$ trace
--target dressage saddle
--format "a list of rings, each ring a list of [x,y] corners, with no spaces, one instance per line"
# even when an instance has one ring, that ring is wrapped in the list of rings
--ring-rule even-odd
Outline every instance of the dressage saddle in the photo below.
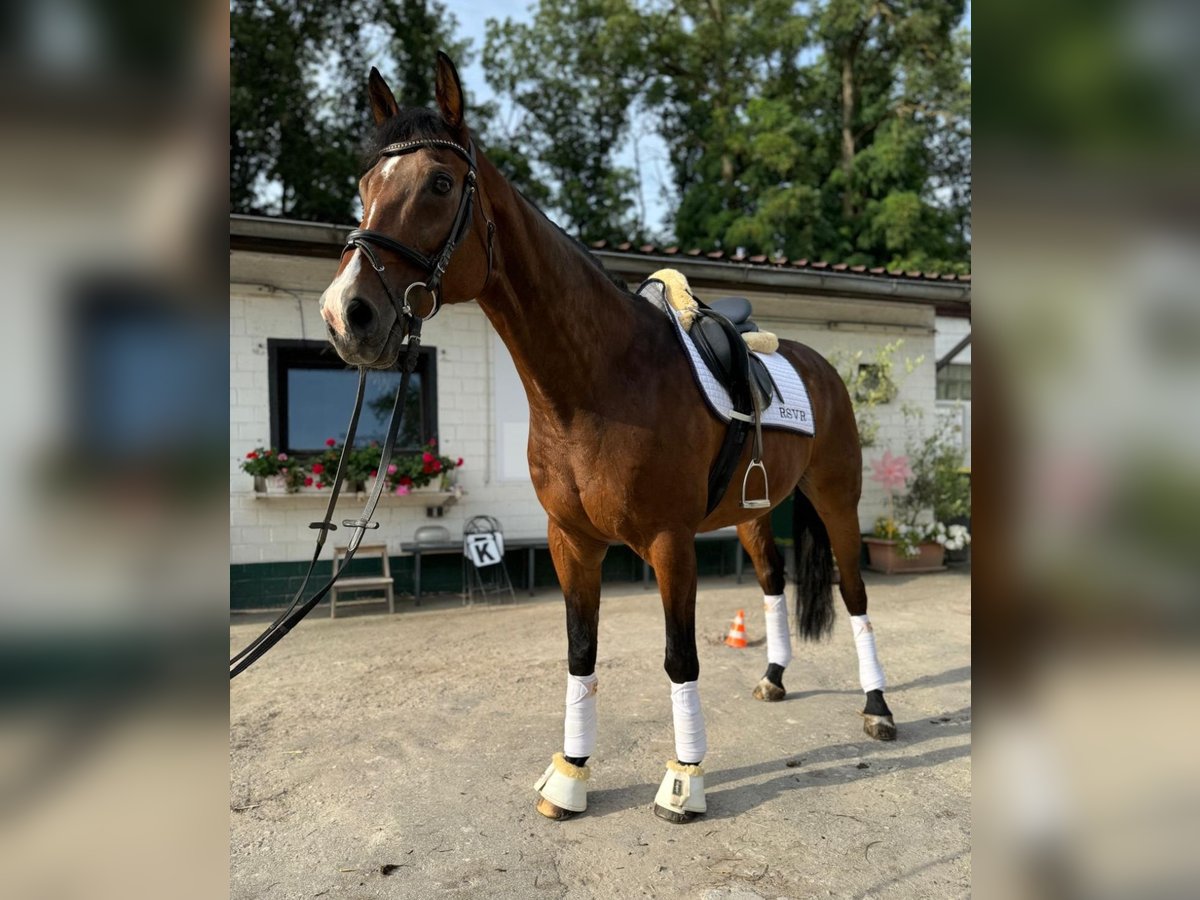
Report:
[[[774,387],[767,369],[760,359],[750,353],[740,334],[759,331],[757,324],[750,319],[752,308],[748,299],[737,297],[717,299],[710,304],[699,303],[699,309],[688,334],[704,362],[717,380],[728,390],[737,410],[743,412],[752,411],[753,398],[748,396],[746,406],[739,402],[738,392],[743,382],[750,384],[759,391],[760,407],[767,406],[774,394]]]
[[[761,409],[770,403],[776,392],[766,365],[749,350],[740,334],[759,330],[750,318],[751,304],[747,299],[734,297],[715,300],[710,306],[701,302],[688,334],[708,368],[729,393],[734,409],[722,446],[709,473],[707,513],[712,513],[726,492],[746,441]],[[743,505],[757,505],[766,501],[746,502],[743,484]]]

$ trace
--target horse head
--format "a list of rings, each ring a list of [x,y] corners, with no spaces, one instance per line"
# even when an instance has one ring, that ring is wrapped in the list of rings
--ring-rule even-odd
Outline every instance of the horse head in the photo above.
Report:
[[[375,127],[367,169],[358,183],[364,214],[359,228],[351,232],[335,277],[322,296],[320,306],[330,340],[341,358],[349,364],[381,368],[392,368],[417,320],[430,318],[443,304],[469,301],[479,294],[490,276],[492,225],[484,214],[476,177],[475,150],[464,116],[464,94],[457,71],[448,56],[439,51],[436,68],[436,110],[400,107],[380,72],[372,68],[367,85]]]

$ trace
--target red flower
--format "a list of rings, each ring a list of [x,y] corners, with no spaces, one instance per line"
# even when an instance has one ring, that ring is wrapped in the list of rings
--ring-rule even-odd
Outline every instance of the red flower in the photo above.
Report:
[[[432,454],[428,452],[424,452],[422,458],[423,462],[427,464],[433,461],[434,458]]]
[[[249,459],[255,459],[259,458],[259,454],[255,451],[250,451],[252,452],[247,453],[246,458]]]
[[[312,486],[314,483],[314,479],[311,477],[305,477],[304,482],[304,486]]]
[[[456,463],[456,467],[460,467],[464,465],[464,461],[462,457],[458,458]]]
[[[423,464],[423,472],[426,474],[431,474],[432,472],[431,464],[427,462]]]
[[[311,468],[314,475],[321,475],[325,470],[325,466],[321,463],[314,463]]]
[[[337,443],[334,438],[328,438],[325,443],[327,447],[334,447]]]
[[[431,465],[432,472],[436,473],[441,471],[442,465],[439,461],[435,460]]]
[[[407,486],[411,486],[413,484],[413,480],[410,476],[404,475],[399,480],[399,484]]]
[[[436,438],[431,438],[428,442],[428,446],[433,447],[437,446],[437,442]]]
[[[316,486],[317,489],[323,489],[326,485],[322,482],[317,482],[315,486]]]
[[[370,473],[369,477],[373,479],[377,477],[378,473],[377,470],[372,470]]]

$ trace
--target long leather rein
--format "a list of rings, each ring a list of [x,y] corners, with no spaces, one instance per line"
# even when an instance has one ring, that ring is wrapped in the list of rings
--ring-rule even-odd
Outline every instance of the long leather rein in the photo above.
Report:
[[[229,661],[231,681],[273,647],[326,596],[352,561],[366,531],[380,527],[372,519],[387,480],[387,472],[404,412],[404,397],[417,362],[422,324],[441,309],[441,282],[455,249],[470,230],[473,200],[478,196],[475,150],[473,141],[465,148],[451,140],[428,138],[391,144],[380,151],[379,157],[402,155],[426,148],[447,148],[461,156],[469,166],[461,197],[450,232],[440,252],[433,258],[376,230],[356,229],[349,233],[343,252],[361,250],[377,274],[406,334],[407,348],[401,361],[402,377],[396,393],[376,478],[359,519],[343,519],[342,526],[353,531],[342,563],[335,568],[330,579],[309,599],[300,604],[329,533],[338,529],[332,520],[354,440],[364,397],[368,368],[360,366],[355,402],[324,517],[308,526],[318,531],[314,552],[303,580],[290,604],[261,634]],[[398,300],[384,276],[386,269],[377,252],[381,249],[399,255],[426,271],[425,280],[410,283]],[[494,223],[484,217],[487,224],[487,271],[484,287],[489,283],[492,274]],[[421,315],[414,310],[411,294],[419,290],[433,299],[429,313]]]

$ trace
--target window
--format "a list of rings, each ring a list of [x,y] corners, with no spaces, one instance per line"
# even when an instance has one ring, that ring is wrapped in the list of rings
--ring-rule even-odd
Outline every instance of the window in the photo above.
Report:
[[[271,445],[289,453],[312,453],[325,451],[327,438],[344,441],[359,377],[356,369],[347,366],[326,341],[268,340],[268,350],[271,379]],[[436,348],[421,346],[416,368],[409,382],[404,417],[396,445],[397,451],[416,451],[436,436]],[[397,370],[369,372],[355,445],[384,441],[396,391],[403,374]]]
[[[937,400],[971,401],[971,364],[950,363],[937,372]]]

